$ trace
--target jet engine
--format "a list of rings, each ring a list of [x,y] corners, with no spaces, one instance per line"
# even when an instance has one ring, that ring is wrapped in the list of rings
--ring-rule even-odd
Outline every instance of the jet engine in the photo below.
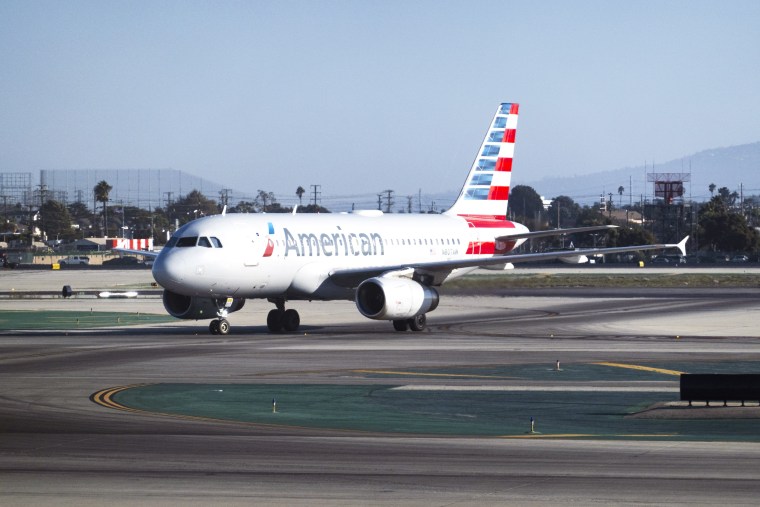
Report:
[[[434,288],[422,285],[408,278],[382,277],[376,277],[363,281],[356,290],[355,301],[358,309],[362,315],[371,319],[382,320],[394,320],[407,319],[433,310],[438,307],[439,299],[438,293]]]
[[[168,313],[174,317],[182,319],[212,319],[217,317],[217,313],[219,309],[224,308],[226,302],[226,298],[207,298],[181,295],[168,290],[164,290],[162,298],[164,306]],[[237,297],[227,309],[228,313],[234,312],[240,310],[244,305],[245,299]]]

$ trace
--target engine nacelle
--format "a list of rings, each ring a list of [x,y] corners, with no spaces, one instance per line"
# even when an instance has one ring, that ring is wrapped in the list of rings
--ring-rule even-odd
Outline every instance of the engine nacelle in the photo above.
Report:
[[[366,280],[360,284],[356,291],[355,301],[358,309],[362,315],[371,319],[382,320],[393,320],[408,319],[420,314],[424,314],[437,308],[439,301],[439,294],[434,288],[422,285],[408,278],[378,277]]]
[[[181,295],[168,290],[164,290],[162,298],[164,306],[167,312],[174,317],[182,319],[212,319],[217,317],[217,311],[225,306],[226,298],[215,299]],[[237,297],[227,309],[228,314],[239,310],[244,306],[245,299]]]

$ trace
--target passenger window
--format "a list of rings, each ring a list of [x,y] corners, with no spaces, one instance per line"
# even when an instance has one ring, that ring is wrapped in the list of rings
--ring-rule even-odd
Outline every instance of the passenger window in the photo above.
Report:
[[[211,243],[207,237],[200,237],[198,241],[198,246],[209,248],[211,248]]]
[[[199,238],[195,236],[192,236],[188,237],[183,237],[178,239],[176,247],[192,247],[196,245],[198,239]]]

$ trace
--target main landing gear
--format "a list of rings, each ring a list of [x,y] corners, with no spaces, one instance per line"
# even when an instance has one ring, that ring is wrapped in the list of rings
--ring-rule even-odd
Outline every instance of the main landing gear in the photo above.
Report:
[[[401,320],[393,320],[393,326],[396,331],[400,331],[402,332],[408,329],[415,332],[419,332],[424,330],[426,326],[426,314],[419,314],[409,319]]]
[[[297,311],[293,309],[285,310],[285,301],[282,297],[275,299],[269,299],[269,301],[275,304],[277,308],[270,311],[267,317],[267,325],[268,329],[271,333],[290,332],[297,331],[300,325],[300,317]]]

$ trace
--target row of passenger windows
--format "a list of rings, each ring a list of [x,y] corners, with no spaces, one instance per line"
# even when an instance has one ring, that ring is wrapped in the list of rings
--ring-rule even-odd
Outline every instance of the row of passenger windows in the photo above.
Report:
[[[459,245],[461,244],[461,240],[457,238],[443,238],[403,239],[394,238],[396,239],[383,239],[384,245],[387,246],[399,245],[404,246],[448,246]],[[276,240],[275,245],[280,247],[280,240]]]
[[[217,237],[201,237],[191,236],[179,238],[175,236],[166,244],[166,248],[175,247],[192,247],[197,246],[211,248],[222,248],[222,243]],[[384,239],[385,245],[405,245],[420,246],[427,245],[431,246],[436,245],[458,245],[462,242],[457,238],[443,238],[403,239],[394,238],[396,239]],[[278,246],[280,241],[277,241]]]
[[[426,245],[430,246],[439,245],[460,245],[460,239],[456,238],[424,238],[422,239],[384,239],[386,245],[401,245],[422,246]]]
[[[197,246],[209,248],[222,248],[222,243],[217,237],[205,237],[190,236],[178,238],[175,236],[170,239],[167,243],[166,247],[192,247]]]

